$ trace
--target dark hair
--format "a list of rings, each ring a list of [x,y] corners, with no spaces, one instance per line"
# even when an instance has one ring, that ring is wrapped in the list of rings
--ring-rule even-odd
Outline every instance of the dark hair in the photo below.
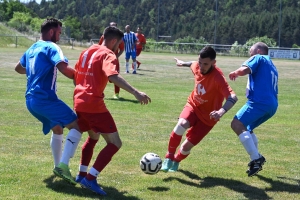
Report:
[[[257,42],[258,43],[254,44],[254,47],[261,50],[264,55],[268,55],[268,49],[269,49],[267,45],[265,43],[261,42]]]
[[[199,54],[201,58],[211,58],[209,59],[214,60],[216,57],[216,52],[213,48],[209,46],[206,46],[200,50]]]
[[[115,39],[121,40],[119,39],[123,38],[124,34],[121,30],[116,27],[112,26],[108,26],[110,27],[106,27],[103,33],[105,41],[106,40],[111,40],[117,38]]]
[[[62,27],[62,22],[55,18],[48,18],[42,23],[41,28],[41,33],[47,33],[50,29],[54,28],[58,28],[59,26]]]

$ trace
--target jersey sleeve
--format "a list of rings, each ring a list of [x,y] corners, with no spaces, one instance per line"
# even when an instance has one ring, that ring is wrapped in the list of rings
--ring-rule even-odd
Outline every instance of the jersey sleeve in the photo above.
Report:
[[[217,76],[215,80],[217,83],[219,92],[222,94],[225,99],[227,99],[230,94],[235,94],[235,93],[229,85],[226,80],[223,74],[221,73],[220,72],[218,76]]]
[[[63,53],[59,46],[53,43],[52,44],[48,50],[48,55],[50,59],[50,61],[55,67],[58,63],[63,62],[64,62],[68,64],[68,61],[63,54]]]
[[[22,66],[22,67],[26,68],[26,54],[27,56],[26,51],[20,59],[20,63]]]
[[[249,67],[250,71],[251,69],[251,74],[257,73],[256,72],[259,66],[259,64],[261,57],[260,55],[255,55],[251,57],[242,64],[242,66],[246,66]]]
[[[104,58],[103,63],[103,70],[107,77],[110,77],[108,76],[119,74],[117,70],[117,67],[118,61],[115,54],[113,53],[108,53],[106,57]]]

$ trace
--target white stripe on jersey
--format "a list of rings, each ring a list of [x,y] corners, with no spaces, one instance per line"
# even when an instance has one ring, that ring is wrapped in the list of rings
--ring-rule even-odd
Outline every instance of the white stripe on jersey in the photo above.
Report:
[[[137,39],[134,33],[135,32],[131,32],[129,33],[124,33],[124,37],[123,38],[125,46],[125,52],[135,52],[135,48],[132,49],[132,46],[135,45],[135,42]]]

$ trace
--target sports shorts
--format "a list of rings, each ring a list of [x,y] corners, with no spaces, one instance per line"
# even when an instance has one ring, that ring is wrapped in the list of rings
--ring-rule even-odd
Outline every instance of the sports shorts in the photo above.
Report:
[[[107,133],[105,134],[117,132],[117,128],[113,118],[110,112],[100,113],[91,113],[79,112],[77,111],[78,120],[78,124],[81,131],[84,132],[91,130],[95,132],[96,133]]]
[[[136,52],[126,52],[125,54],[125,58],[126,60],[130,59],[130,55],[132,59],[136,59]]]
[[[59,99],[50,99],[52,100],[46,99],[39,99],[32,97],[27,97],[26,100],[26,104],[27,108],[31,114],[41,122],[42,122],[43,126],[42,130],[45,135],[49,133],[51,129],[57,125],[59,125],[64,128],[67,125],[71,123],[77,119],[77,117],[74,111],[66,104],[61,100]]]

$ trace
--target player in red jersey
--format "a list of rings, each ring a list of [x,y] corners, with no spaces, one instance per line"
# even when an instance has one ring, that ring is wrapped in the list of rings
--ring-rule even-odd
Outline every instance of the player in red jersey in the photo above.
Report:
[[[113,156],[120,148],[122,144],[113,118],[107,108],[104,102],[104,91],[106,86],[109,81],[115,84],[119,87],[134,95],[137,100],[142,104],[147,104],[152,101],[146,94],[137,90],[124,80],[119,74],[117,70],[118,60],[114,52],[118,47],[123,37],[123,32],[113,25],[104,29],[104,40],[101,45],[95,44],[82,52],[75,66],[76,71],[75,78],[75,82],[76,86],[74,92],[74,108],[77,114],[79,127],[82,132],[88,132],[89,136],[82,147],[82,151],[81,162],[79,168],[79,173],[76,178],[76,182],[80,183],[82,187],[89,189],[101,195],[106,195],[105,191],[98,186],[96,178],[107,165],[111,160]],[[101,134],[107,144],[99,153],[93,165],[88,172],[88,167],[92,157],[94,148]]]
[[[142,35],[142,31],[141,27],[138,27],[137,29],[137,33],[135,33],[136,37],[137,37],[138,41],[136,45],[136,57],[138,57],[143,49],[143,48],[146,43],[146,39],[144,35],[143,33]],[[137,64],[137,65],[138,70],[141,64],[138,60],[136,60]]]
[[[177,124],[171,133],[168,146],[168,151],[165,157],[161,170],[165,172],[173,172],[178,171],[179,163],[189,155],[192,148],[198,144],[209,132],[224,114],[233,107],[237,100],[237,98],[234,92],[228,84],[220,68],[216,67],[216,51],[211,47],[206,46],[201,50],[198,58],[198,62],[184,62],[175,58],[178,66],[186,66],[190,67],[195,79],[194,89],[191,93],[187,100],[187,102],[181,113]],[[176,153],[176,149],[180,145],[183,135],[188,128],[185,140]],[[222,107],[222,104],[225,98],[227,100]]]
[[[119,45],[115,52],[113,53],[115,53],[118,60],[117,69],[118,72],[120,72],[120,67],[119,60],[120,54],[121,56],[124,51],[124,47],[125,48],[123,40],[122,41]],[[120,87],[118,87],[118,86],[114,84],[114,93],[115,93],[113,97],[115,99],[119,99]],[[104,39],[103,34],[100,38],[100,39],[98,44],[100,45],[102,44]],[[115,22],[110,22],[110,26],[114,26],[117,27],[117,23]]]

